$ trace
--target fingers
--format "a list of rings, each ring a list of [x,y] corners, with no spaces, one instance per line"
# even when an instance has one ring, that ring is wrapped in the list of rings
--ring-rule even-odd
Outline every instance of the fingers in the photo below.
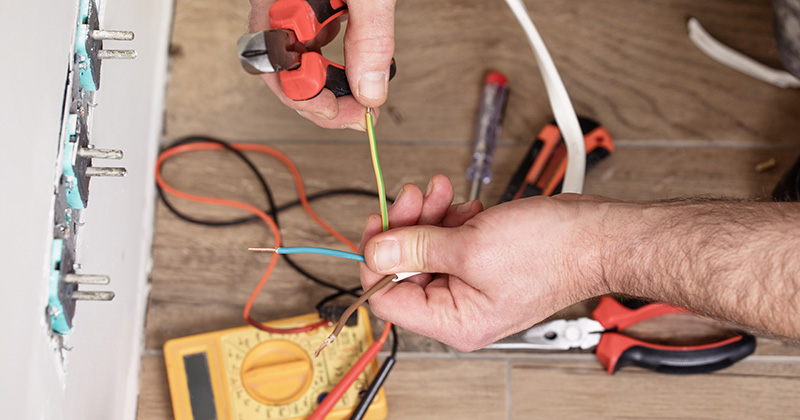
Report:
[[[470,351],[480,347],[479,342],[485,341],[479,335],[469,331],[472,327],[472,323],[479,325],[483,315],[479,308],[486,306],[485,298],[481,292],[456,277],[448,276],[439,276],[424,287],[406,280],[387,290],[378,292],[370,298],[371,310],[379,317],[410,331],[430,337],[463,351]]]
[[[391,228],[414,225],[417,221],[423,206],[423,198],[422,193],[419,188],[412,184],[405,184],[395,199],[394,204],[388,209],[389,224]],[[379,214],[373,214],[368,217],[366,227],[361,239],[360,250],[363,254],[365,246],[368,240],[382,231],[382,221]],[[363,264],[360,264],[360,270],[362,285],[366,290],[381,279],[383,275],[376,274]]]
[[[271,29],[270,28],[269,17],[269,8],[276,0],[251,0],[251,9],[249,27],[250,32],[257,32]]]
[[[303,101],[294,101],[288,98],[283,92],[278,74],[272,73],[260,75],[270,89],[281,102],[288,107],[297,111],[300,115],[321,127],[332,129],[352,129],[360,131],[366,131],[366,108],[352,96],[336,98],[330,90],[324,89],[317,97]],[[250,32],[269,30],[270,26],[269,15],[269,8],[276,0],[251,0]],[[316,39],[309,43],[308,48],[315,50],[328,43],[335,37],[339,27],[339,22],[334,22],[327,25]],[[375,112],[373,116],[377,119],[379,113]]]
[[[365,245],[369,239],[378,234],[382,232],[382,225],[381,216],[378,214],[370,214],[367,219],[366,225],[361,240],[359,248],[359,253],[363,254]]]
[[[364,253],[367,265],[372,271],[384,274],[419,271],[429,273],[451,273],[458,274],[463,267],[463,247],[464,243],[460,229],[444,228],[433,226],[415,226],[395,229],[380,234],[370,239],[365,246]]]
[[[300,115],[321,127],[332,129],[353,129],[359,131],[366,131],[366,108],[355,100],[353,96],[347,96],[336,98],[330,90],[324,89],[317,97],[303,101],[293,101],[284,94],[278,75],[273,73],[267,73],[260,75],[270,89],[281,102],[288,107],[297,111]],[[373,115],[377,119],[379,115],[379,109],[373,109]]]
[[[396,197],[394,202],[388,211],[389,223],[390,228],[394,228],[413,225],[417,223],[423,207],[423,196],[421,190],[413,184],[405,184]]]
[[[454,194],[453,187],[448,177],[441,174],[437,174],[432,178],[427,187],[423,202],[422,210],[417,223],[421,225],[436,224],[440,224],[453,200]]]
[[[448,210],[442,221],[442,227],[457,227],[462,225],[484,210],[481,202],[477,200],[473,200],[465,203],[453,204]]]
[[[358,102],[369,107],[376,107],[386,102],[390,65],[394,49],[394,18],[395,0],[348,0],[349,21],[344,40],[346,71],[351,88]]]

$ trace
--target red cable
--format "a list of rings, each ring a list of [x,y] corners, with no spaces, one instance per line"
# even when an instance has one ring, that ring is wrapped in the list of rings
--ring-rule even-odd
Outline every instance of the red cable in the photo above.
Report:
[[[191,194],[175,189],[164,181],[161,175],[161,167],[166,160],[176,155],[192,151],[225,149],[222,145],[210,142],[200,142],[181,145],[167,149],[158,156],[155,169],[156,183],[165,191],[182,199],[200,203],[230,207],[248,211],[261,219],[268,225],[274,236],[274,247],[281,246],[281,236],[276,224],[267,214],[257,207],[237,201]],[[365,352],[311,415],[308,419],[323,419],[367,366],[376,356],[387,339],[392,324],[387,322],[381,336]],[[232,147],[241,151],[253,151],[270,155],[280,160],[287,168],[293,176],[302,206],[308,215],[323,228],[357,253],[358,247],[337,231],[325,223],[310,207],[299,172],[291,160],[281,152],[268,146],[248,143],[232,143]],[[267,267],[258,284],[251,294],[244,308],[243,315],[246,322],[258,329],[273,333],[287,334],[311,331],[328,323],[323,321],[300,327],[284,329],[269,327],[253,320],[249,315],[255,299],[260,293],[277,264],[278,254],[273,254]]]
[[[392,324],[387,322],[382,334],[378,340],[372,343],[372,345],[368,348],[334,388],[330,391],[319,405],[306,420],[322,420],[342,397],[347,390],[362,372],[377,355],[387,338]]]

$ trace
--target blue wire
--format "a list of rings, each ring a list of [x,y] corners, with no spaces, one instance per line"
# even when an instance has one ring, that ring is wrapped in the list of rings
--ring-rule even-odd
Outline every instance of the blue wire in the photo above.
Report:
[[[302,253],[326,255],[336,257],[353,260],[360,262],[365,262],[364,256],[354,253],[332,249],[316,247],[280,247],[275,249],[275,252],[279,254],[293,254]]]

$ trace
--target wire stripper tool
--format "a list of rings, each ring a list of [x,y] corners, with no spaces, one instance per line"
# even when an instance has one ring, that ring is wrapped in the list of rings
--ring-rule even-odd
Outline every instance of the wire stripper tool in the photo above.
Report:
[[[271,30],[246,34],[238,40],[237,47],[241,64],[246,71],[252,74],[279,72],[282,89],[289,98],[296,101],[313,99],[325,88],[330,89],[337,98],[352,94],[346,75],[344,66],[332,62],[323,57],[321,53],[307,50],[304,44],[315,39],[322,29],[347,13],[347,4],[341,0],[278,0],[269,9]],[[390,79],[396,74],[396,67],[393,59],[390,70]]]
[[[630,309],[610,296],[604,296],[592,314],[592,318],[582,317],[575,320],[560,319],[540,324],[516,335],[486,347],[487,349],[546,350],[567,350],[575,348],[586,349],[595,348],[596,356],[610,375],[622,366],[635,365],[661,373],[678,374],[706,373],[726,368],[753,353],[756,346],[755,338],[747,333],[711,344],[695,346],[669,346],[645,342],[622,334],[624,329],[643,321],[664,315],[689,312],[684,309],[657,303],[650,303],[636,309]]]
[[[560,193],[567,166],[567,152],[560,129],[555,122],[551,122],[543,128],[525,156],[522,162],[510,181],[499,203],[539,195],[551,196]],[[579,123],[583,132],[586,152],[586,171],[590,169],[606,157],[614,152],[614,146],[613,139],[605,128],[591,119],[578,116]]]

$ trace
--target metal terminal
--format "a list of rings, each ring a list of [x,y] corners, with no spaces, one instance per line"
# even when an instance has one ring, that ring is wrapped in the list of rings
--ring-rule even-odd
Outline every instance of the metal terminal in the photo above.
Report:
[[[90,35],[92,39],[102,41],[107,40],[130,41],[134,39],[134,33],[131,31],[109,30],[101,30],[93,30]]]
[[[97,50],[97,58],[101,60],[112,59],[134,59],[138,56],[135,50]]]
[[[254,74],[269,73],[294,69],[300,66],[300,53],[288,49],[298,41],[292,32],[279,29],[246,34],[239,38],[237,45],[241,65],[249,73]]]
[[[115,296],[114,292],[108,291],[74,291],[71,296],[73,300],[103,301],[108,301],[113,300]]]
[[[558,320],[542,323],[531,328],[518,335],[513,336],[485,347],[487,349],[518,350],[568,350],[574,348],[588,349],[598,344],[602,333],[605,329],[598,321],[585,317],[574,320]]]
[[[121,177],[125,176],[127,172],[125,168],[109,167],[87,167],[85,171],[85,175],[89,177],[93,177],[97,176],[102,177]]]
[[[72,273],[64,275],[64,282],[72,284],[85,284],[102,285],[106,285],[110,283],[110,277],[106,275],[82,274],[78,274]]]
[[[109,159],[118,160],[123,158],[123,154],[122,150],[114,149],[100,149],[94,148],[88,147],[90,148],[80,148],[77,152],[78,156],[86,158],[99,159]]]

